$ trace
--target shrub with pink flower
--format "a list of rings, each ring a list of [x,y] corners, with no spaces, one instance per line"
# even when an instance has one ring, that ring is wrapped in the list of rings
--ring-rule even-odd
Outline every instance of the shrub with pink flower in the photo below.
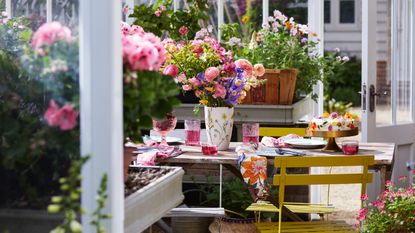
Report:
[[[360,224],[361,228],[361,232],[397,232],[415,232],[415,183],[408,181],[408,176],[403,176],[399,178],[403,184],[403,187],[398,187],[390,181],[387,182],[386,190],[378,196],[378,197],[374,202],[368,203],[367,199],[367,195],[362,196],[362,200],[364,204],[363,208],[358,211],[356,218]]]
[[[49,106],[47,110],[44,114],[44,117],[49,125],[52,126],[57,126],[62,130],[70,130],[74,129],[77,125],[77,120],[79,113],[79,112],[75,110],[73,106],[70,104],[65,104],[63,107],[59,108],[55,101],[51,100],[49,103]]]
[[[52,23],[47,23],[42,25],[34,34],[32,38],[32,45],[37,49],[41,48],[43,46],[50,46],[56,42],[60,40],[64,41],[68,43],[71,43],[75,41],[75,39],[71,34],[71,30],[67,27],[62,25],[58,22],[50,22]]]
[[[231,107],[236,105],[242,102],[251,86],[259,85],[261,82],[255,77],[263,74],[260,64],[254,72],[254,67],[248,60],[242,60],[234,61],[232,53],[221,46],[217,40],[209,36],[210,29],[203,29],[197,33],[194,40],[176,42],[171,39],[167,39],[163,41],[165,46],[166,54],[165,72],[169,71],[173,65],[180,71],[176,79],[184,91],[194,90],[196,96],[200,99],[200,103],[207,106],[216,107],[226,106]]]

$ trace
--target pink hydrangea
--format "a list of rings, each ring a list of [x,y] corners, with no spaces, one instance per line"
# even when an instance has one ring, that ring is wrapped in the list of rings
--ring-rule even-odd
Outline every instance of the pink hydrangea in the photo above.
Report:
[[[32,44],[36,50],[44,46],[50,46],[56,42],[59,41],[65,41],[69,43],[71,43],[75,41],[74,37],[72,37],[70,29],[67,27],[62,25],[58,22],[52,22],[44,24],[34,33],[34,34],[32,38]]]
[[[70,130],[76,127],[77,125],[77,117],[78,119],[79,112],[74,109],[72,105],[66,104],[61,108],[60,109],[54,100],[49,101],[49,106],[47,110],[44,114],[44,116],[46,120],[50,126],[59,126],[60,129],[66,131],[66,130]]]
[[[153,34],[145,32],[142,27],[136,25],[130,26],[124,22],[121,27],[122,36],[123,56],[123,61],[127,68],[134,71],[141,70],[159,70],[161,66],[164,62],[166,58],[165,53],[164,46],[160,39]]]

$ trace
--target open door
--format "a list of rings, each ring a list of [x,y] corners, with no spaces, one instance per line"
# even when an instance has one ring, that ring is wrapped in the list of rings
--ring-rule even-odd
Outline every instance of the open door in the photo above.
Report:
[[[397,144],[392,175],[392,180],[397,182],[399,176],[408,174],[405,165],[407,161],[414,161],[415,139],[414,106],[414,38],[414,17],[415,7],[414,1],[390,0],[362,1],[362,119],[362,140],[369,142],[393,142]],[[372,190],[376,194],[381,190]]]

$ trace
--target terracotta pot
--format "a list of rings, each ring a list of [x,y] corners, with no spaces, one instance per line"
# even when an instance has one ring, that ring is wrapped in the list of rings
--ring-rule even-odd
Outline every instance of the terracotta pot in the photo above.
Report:
[[[293,103],[294,94],[295,94],[297,78],[298,70],[296,69],[282,69],[284,70],[280,70],[279,77],[279,104],[282,105],[289,105]]]
[[[124,146],[123,166],[124,182],[126,181],[128,177],[128,173],[129,167],[134,159],[136,158],[136,155],[132,152],[136,150],[136,147],[134,147]]]

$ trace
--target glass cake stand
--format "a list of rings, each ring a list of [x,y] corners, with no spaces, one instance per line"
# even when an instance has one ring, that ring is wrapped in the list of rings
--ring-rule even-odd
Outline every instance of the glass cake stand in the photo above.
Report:
[[[307,136],[312,137],[320,137],[328,139],[327,144],[322,150],[322,151],[329,152],[338,152],[342,151],[340,147],[336,143],[335,139],[341,137],[348,137],[358,135],[359,131],[358,132],[358,128],[355,128],[351,130],[339,131],[307,131]]]

